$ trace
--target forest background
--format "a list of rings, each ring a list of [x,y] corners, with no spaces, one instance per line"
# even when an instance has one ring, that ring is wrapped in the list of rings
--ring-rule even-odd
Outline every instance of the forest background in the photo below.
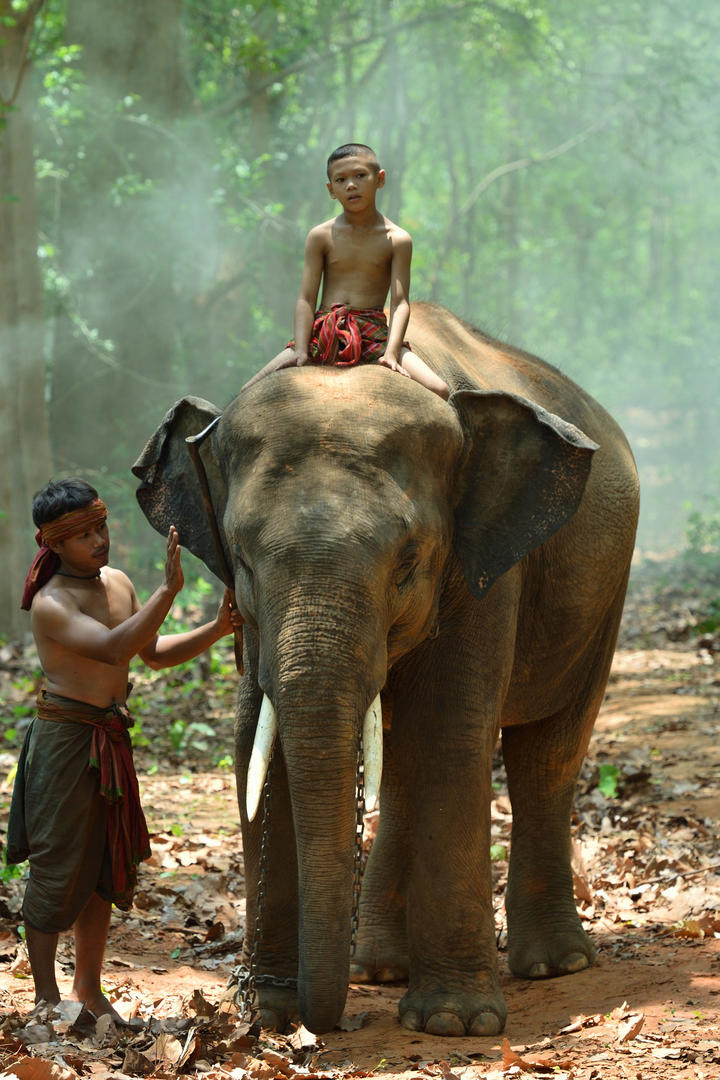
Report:
[[[638,551],[648,557],[688,542],[711,547],[720,536],[717,488],[720,435],[718,122],[720,55],[720,6],[702,1],[689,7],[672,0],[505,0],[501,3],[436,0],[249,0],[0,0],[0,560],[0,631],[11,636],[27,629],[17,603],[34,547],[30,497],[51,476],[81,473],[98,487],[111,510],[116,560],[141,583],[154,579],[161,543],[137,510],[130,467],[168,407],[186,393],[208,398],[221,407],[290,338],[306,230],[335,211],[324,187],[325,157],[334,146],[351,139],[373,144],[389,176],[379,207],[414,235],[412,298],[437,301],[486,331],[545,357],[587,388],[615,415],[631,439],[644,487]]]

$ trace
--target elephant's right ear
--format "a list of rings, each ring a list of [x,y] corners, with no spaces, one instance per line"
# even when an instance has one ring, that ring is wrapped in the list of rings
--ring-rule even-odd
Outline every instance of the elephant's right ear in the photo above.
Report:
[[[140,507],[151,525],[165,536],[171,524],[177,527],[181,544],[202,560],[215,576],[224,581],[225,571],[214,543],[196,470],[185,438],[198,434],[222,414],[220,409],[202,398],[186,397],[173,404],[131,470],[142,482],[136,493]],[[199,447],[207,477],[216,520],[222,522],[226,499],[226,487],[215,457],[213,437],[207,437]]]

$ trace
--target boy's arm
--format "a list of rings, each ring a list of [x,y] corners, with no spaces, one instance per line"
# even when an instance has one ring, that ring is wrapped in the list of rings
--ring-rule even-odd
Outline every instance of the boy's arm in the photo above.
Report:
[[[37,596],[33,603],[31,617],[34,632],[57,642],[73,653],[114,666],[124,665],[152,639],[167,615],[177,594],[183,586],[183,576],[180,564],[180,548],[176,531],[172,525],[168,535],[164,583],[154,592],[147,602],[125,620],[112,628],[84,613],[67,599],[55,595]],[[128,587],[134,592],[128,580]]]
[[[390,306],[388,338],[384,356],[379,361],[393,368],[400,367],[400,359],[410,314],[409,298],[412,250],[411,236],[403,231],[395,240],[391,265]]]
[[[298,365],[306,364],[308,357],[308,349],[313,326],[318,295],[324,267],[325,241],[320,226],[310,230],[306,240],[304,263],[300,291],[295,309],[294,328],[295,351]]]
[[[139,650],[140,657],[154,670],[175,666],[193,658],[201,653],[222,637],[232,633],[236,626],[241,626],[243,622],[240,612],[231,605],[231,593],[226,590],[218,608],[217,614],[214,620],[192,630],[172,635],[155,636],[154,640]]]

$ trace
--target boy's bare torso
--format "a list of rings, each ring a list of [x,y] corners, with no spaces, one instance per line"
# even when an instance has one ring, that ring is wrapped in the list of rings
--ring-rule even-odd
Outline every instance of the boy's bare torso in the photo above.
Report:
[[[326,309],[335,304],[343,304],[355,309],[384,308],[391,285],[391,269],[393,258],[399,244],[410,243],[409,235],[379,212],[375,221],[362,225],[349,224],[340,216],[315,227],[323,252],[323,282],[321,306]]]
[[[129,665],[125,663],[109,664],[78,654],[47,635],[43,630],[42,604],[35,606],[41,598],[50,598],[70,614],[79,612],[111,629],[128,619],[138,608],[135,590],[124,572],[106,566],[101,569],[100,577],[87,580],[76,579],[55,574],[39,592],[31,613],[31,623],[46,687],[49,692],[102,707],[126,701]]]

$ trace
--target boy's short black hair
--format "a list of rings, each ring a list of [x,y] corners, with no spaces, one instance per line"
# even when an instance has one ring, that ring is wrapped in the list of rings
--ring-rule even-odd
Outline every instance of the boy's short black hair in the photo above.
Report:
[[[34,495],[32,506],[32,515],[34,523],[38,528],[47,522],[53,521],[64,514],[84,507],[98,497],[98,493],[88,482],[78,477],[72,477],[50,482]]]
[[[379,170],[380,166],[377,156],[374,150],[365,144],[355,143],[348,143],[337,147],[329,156],[327,160],[327,174],[330,179],[330,169],[332,164],[337,161],[350,156],[360,156],[372,158],[371,165],[375,168]]]

